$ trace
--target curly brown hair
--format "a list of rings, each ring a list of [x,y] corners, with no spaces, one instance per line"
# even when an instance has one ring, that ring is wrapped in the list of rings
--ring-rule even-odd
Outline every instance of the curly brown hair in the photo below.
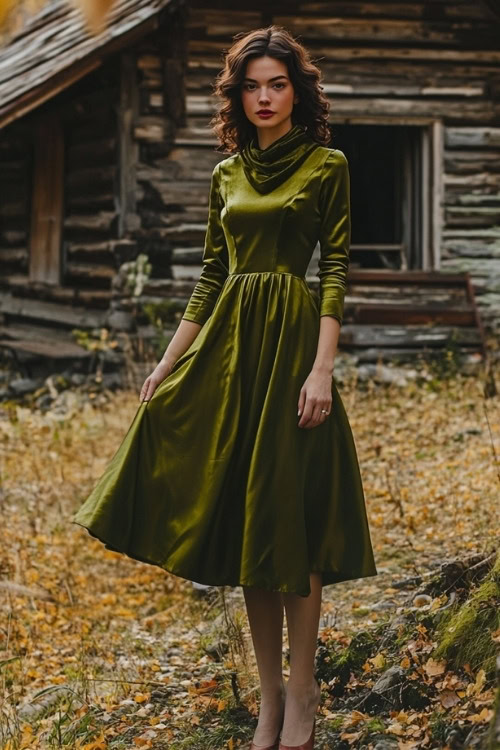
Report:
[[[239,33],[233,37],[234,42],[224,57],[224,67],[217,76],[214,83],[213,93],[223,101],[209,123],[220,143],[216,150],[231,154],[242,149],[256,134],[256,126],[247,119],[241,100],[241,90],[248,60],[266,55],[285,62],[294,91],[299,95],[299,102],[295,104],[292,114],[292,125],[301,124],[310,136],[321,145],[328,145],[332,139],[328,124],[330,103],[323,93],[320,83],[322,78],[321,70],[313,63],[307,50],[284,27],[273,24],[267,27]]]

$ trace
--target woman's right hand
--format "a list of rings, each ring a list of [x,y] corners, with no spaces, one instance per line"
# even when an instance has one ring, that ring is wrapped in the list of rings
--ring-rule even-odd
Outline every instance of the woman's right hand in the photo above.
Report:
[[[162,359],[155,369],[146,379],[142,387],[140,394],[140,402],[149,401],[152,397],[156,389],[170,373],[173,367],[173,363],[166,362]]]

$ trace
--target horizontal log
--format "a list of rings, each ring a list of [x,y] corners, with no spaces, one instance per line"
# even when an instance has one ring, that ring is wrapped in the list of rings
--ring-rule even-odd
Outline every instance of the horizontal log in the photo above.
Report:
[[[483,258],[479,264],[475,258],[459,257],[448,259],[443,258],[441,262],[443,269],[447,268],[455,272],[468,272],[471,276],[478,277],[484,277],[495,276],[500,278],[500,258]]]
[[[55,342],[44,340],[39,341],[27,339],[14,340],[8,339],[0,339],[0,348],[5,349],[23,352],[51,359],[59,360],[70,359],[86,359],[90,356],[90,352],[79,346],[70,342],[63,343],[59,341]]]
[[[424,2],[418,3],[411,2],[405,3],[389,3],[358,2],[354,0],[347,2],[334,2],[330,0],[306,2],[299,3],[296,9],[297,14],[311,14],[324,15],[329,14],[335,16],[376,18],[429,19],[429,4]],[[437,3],[434,0],[433,4],[437,18],[443,19],[477,20],[485,21],[485,11],[481,5],[472,3],[463,3],[451,4],[447,2]]]
[[[163,63],[161,54],[146,53],[138,55],[136,60],[136,64],[139,70],[143,71],[156,70],[161,70]]]
[[[401,116],[408,115],[414,117],[426,116],[430,118],[442,117],[447,122],[468,120],[484,123],[497,120],[500,115],[500,103],[483,99],[476,101],[465,100],[459,101],[435,100],[434,98],[424,99],[382,98],[378,97],[368,98],[352,98],[336,96],[331,100],[331,119],[342,117],[365,115],[378,116]],[[200,115],[211,116],[215,109],[212,97],[187,95],[186,99],[187,113],[191,115]],[[179,134],[176,134],[176,142],[179,142]]]
[[[313,57],[332,61],[341,60],[347,61],[362,60],[402,60],[427,61],[431,63],[435,61],[443,62],[445,61],[462,64],[466,62],[492,64],[500,62],[500,52],[494,47],[490,49],[447,49],[440,47],[422,48],[393,45],[379,46],[368,46],[351,44],[347,46],[314,44],[309,46]],[[221,46],[220,41],[191,38],[188,43],[188,50],[191,57],[207,54],[219,55]]]
[[[112,240],[101,242],[75,242],[73,243],[69,242],[65,244],[66,254],[70,257],[77,255],[87,255],[90,257],[94,255],[107,255],[111,256],[136,252],[137,248],[137,241],[124,238],[117,240]]]
[[[0,248],[0,263],[7,264],[27,264],[28,260],[28,252],[26,248]]]
[[[85,308],[79,308],[66,305],[60,305],[48,302],[16,297],[4,294],[0,296],[0,312],[7,316],[13,316],[17,318],[27,318],[37,321],[53,322],[68,327],[94,328],[104,326],[105,314],[97,311],[91,311]]]
[[[442,252],[444,257],[455,256],[477,258],[500,258],[500,239],[496,241],[470,240],[465,241],[454,239],[444,241],[441,246]]]
[[[365,304],[352,307],[346,306],[348,320],[356,323],[400,325],[414,325],[419,324],[423,325],[431,323],[452,326],[476,326],[476,311],[474,305],[469,304],[458,307],[446,307],[428,304],[425,308],[419,308],[406,304]]]
[[[105,193],[101,192],[97,193],[81,194],[79,191],[72,194],[68,192],[65,202],[66,213],[70,214],[74,213],[79,214],[83,213],[88,214],[94,211],[113,211],[116,205],[116,198],[114,193],[109,192]]]
[[[114,164],[106,166],[96,166],[85,168],[74,169],[66,173],[66,187],[70,190],[80,190],[91,187],[93,191],[99,189],[104,185],[113,186],[118,167]]]
[[[116,161],[116,151],[117,145],[116,138],[110,136],[106,138],[101,138],[85,143],[80,143],[74,144],[67,149],[67,168],[71,170],[78,167],[88,167],[97,164],[102,165],[104,159],[112,164]]]
[[[359,348],[354,352],[357,359],[358,363],[375,363],[379,362],[386,363],[402,363],[414,364],[419,361],[429,361],[436,357],[436,355],[440,356],[440,349],[427,349],[416,346],[410,347],[391,348],[390,346],[382,346],[372,347],[368,346],[367,348]],[[471,347],[464,347],[455,345],[455,349],[460,356],[467,358],[473,352],[476,357],[481,351],[479,346],[477,350],[471,350]]]
[[[106,212],[102,211],[94,215],[73,215],[65,218],[64,223],[65,228],[69,229],[91,231],[110,231],[113,223],[117,216],[117,212]]]
[[[496,239],[500,238],[500,227],[490,227],[488,228],[476,228],[472,229],[458,228],[443,228],[442,235],[444,240],[453,238],[460,239],[480,239],[489,238]]]
[[[467,279],[465,274],[447,274],[434,271],[391,271],[383,269],[381,270],[370,270],[348,271],[348,279],[351,284],[377,284],[381,283],[399,285],[403,284],[408,285],[412,284],[422,287],[435,287],[466,286]]]
[[[446,127],[444,130],[444,143],[446,148],[481,148],[496,147],[500,146],[500,127]]]
[[[196,282],[200,277],[202,269],[202,265],[185,265],[181,264],[173,263],[170,267],[172,275],[175,280],[187,279],[194,279]]]
[[[0,215],[2,219],[14,217],[25,217],[27,212],[27,200],[22,200],[10,201],[3,198],[0,210]],[[6,188],[2,188],[2,192],[5,197],[7,195]]]
[[[479,331],[476,327],[428,326],[399,326],[355,324],[342,324],[339,342],[340,346],[350,347],[387,346],[392,348],[414,346],[434,348],[442,348],[452,343],[469,347],[481,347],[481,336]]]
[[[330,96],[341,95],[371,96],[376,97],[384,96],[397,97],[408,97],[415,96],[445,98],[483,97],[486,93],[486,84],[478,84],[471,86],[436,85],[432,86],[415,83],[406,83],[390,80],[386,82],[365,80],[364,82],[326,83],[323,86],[324,93]]]
[[[396,42],[407,41],[411,43],[436,44],[449,47],[462,46],[465,34],[480,49],[490,48],[497,49],[497,38],[492,24],[469,21],[450,23],[446,21],[432,20],[390,19],[341,18],[330,15],[312,17],[304,15],[276,15],[274,17],[274,23],[285,26],[292,34],[299,33],[304,40],[324,39],[388,42]],[[216,28],[215,24],[207,25],[207,35],[223,35],[225,27],[223,20]]]
[[[165,117],[160,117],[150,115],[152,116],[143,116],[136,124],[133,129],[133,135],[136,140],[154,143],[163,143],[169,132],[169,124]]]
[[[477,207],[500,207],[500,192],[496,191],[492,189],[488,190],[488,186],[486,186],[486,190],[481,193],[468,193],[448,190],[446,193],[445,202],[446,206],[451,205]]]
[[[196,14],[191,13],[186,25],[190,36],[202,32],[204,36],[232,36],[240,31],[249,30],[253,29],[262,25],[262,14],[260,11],[235,9],[234,5],[229,8],[220,9],[201,7],[197,8]]]
[[[492,172],[477,172],[479,173],[453,174],[448,173],[443,174],[443,183],[448,194],[451,189],[457,189],[464,188],[468,190],[475,187],[484,188],[498,188],[498,173]]]
[[[446,174],[461,174],[473,172],[500,171],[500,155],[498,150],[483,150],[453,151],[445,150],[443,168]]]
[[[72,261],[66,262],[65,271],[65,276],[70,279],[73,278],[83,279],[110,280],[116,275],[116,268],[99,264],[88,264]]]
[[[0,236],[5,245],[11,248],[14,248],[20,245],[27,245],[27,232],[25,226],[23,228],[15,229],[4,228],[2,232],[0,229]]]
[[[203,250],[202,246],[195,247],[177,247],[172,249],[172,253],[171,255],[172,261],[181,264],[195,264],[200,265],[202,260]]]
[[[500,222],[500,206],[492,207],[477,208],[456,206],[449,206],[445,208],[445,222],[448,228],[452,227],[483,226],[493,226]]]

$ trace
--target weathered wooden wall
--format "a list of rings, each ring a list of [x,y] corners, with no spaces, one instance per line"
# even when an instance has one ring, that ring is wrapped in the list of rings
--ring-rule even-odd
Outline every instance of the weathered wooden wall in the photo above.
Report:
[[[153,298],[173,297],[186,302],[199,273],[206,224],[209,178],[214,165],[222,157],[207,126],[215,106],[212,84],[235,33],[273,23],[282,24],[305,43],[324,73],[324,88],[331,100],[331,121],[335,136],[335,123],[414,124],[436,120],[444,125],[441,150],[443,194],[436,197],[436,218],[442,217],[441,271],[470,270],[485,322],[500,327],[500,23],[478,3],[471,0],[411,2],[256,0],[250,10],[238,10],[230,0],[187,0],[187,19],[181,12],[156,31],[109,59],[102,67],[45,105],[64,109],[66,149],[63,248],[63,274],[60,285],[42,288],[28,284],[28,237],[32,149],[30,131],[36,112],[8,126],[0,134],[0,275],[3,289],[58,302],[70,301],[104,309],[111,298],[111,279],[120,263],[145,251],[153,263],[153,277],[145,292]]]
[[[441,271],[470,270],[485,322],[500,325],[500,25],[478,2],[433,0],[425,2],[299,2],[259,1],[252,4],[252,11],[235,9],[234,3],[190,0],[188,30],[187,118],[185,127],[178,129],[170,159],[174,161],[179,184],[170,189],[181,192],[185,205],[177,220],[203,222],[210,171],[220,156],[214,152],[215,143],[206,130],[214,105],[211,85],[222,64],[222,53],[236,33],[272,23],[282,24],[305,43],[323,71],[325,91],[331,99],[331,122],[335,136],[335,123],[378,122],[401,124],[437,119],[443,123],[442,167],[443,195],[436,195],[435,211],[442,216]],[[175,279],[196,278],[201,269],[201,230],[193,238],[187,230],[174,236],[172,275]]]
[[[32,155],[30,131],[24,124],[7,130],[0,139],[0,279],[12,274],[16,274],[27,279],[28,271],[28,235],[32,170]]]

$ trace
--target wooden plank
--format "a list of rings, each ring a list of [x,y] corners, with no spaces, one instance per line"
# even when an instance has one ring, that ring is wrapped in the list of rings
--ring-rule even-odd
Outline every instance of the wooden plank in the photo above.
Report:
[[[92,311],[82,307],[73,307],[35,300],[15,297],[8,295],[0,295],[0,313],[17,318],[29,318],[35,321],[49,321],[67,327],[97,328],[103,326],[107,312]]]
[[[118,220],[118,237],[124,237],[130,226],[129,217],[136,215],[137,210],[136,187],[136,166],[139,161],[139,146],[132,136],[133,124],[138,116],[138,87],[135,55],[131,52],[124,52],[121,57],[120,72],[120,96],[118,126],[119,132],[119,150],[120,170],[119,199],[120,210]]]
[[[500,115],[500,103],[486,99],[475,101],[460,98],[453,100],[426,98],[395,98],[373,96],[369,98],[343,95],[333,97],[331,111],[332,123],[334,118],[338,121],[348,117],[367,117],[369,112],[371,118],[383,116],[399,117],[410,116],[414,118],[426,116],[433,121],[438,117],[445,118],[450,124],[455,121],[458,123],[467,120],[484,124],[497,122]],[[212,96],[194,95],[187,95],[186,100],[187,114],[193,116],[202,116],[209,117],[214,113],[216,103]],[[151,129],[151,138],[159,136]],[[148,134],[145,130],[144,137]]]
[[[478,127],[473,128],[469,127],[446,127],[444,136],[445,138],[445,146],[448,148],[477,148],[500,147],[500,127]]]
[[[412,305],[388,303],[383,305],[377,304],[364,304],[351,307],[346,306],[347,319],[359,324],[413,325],[433,323],[448,326],[476,326],[476,307],[471,304],[466,304],[459,307],[446,307],[428,304],[419,309]]]
[[[313,14],[322,15],[329,14],[335,16],[379,18],[424,19],[429,20],[430,8],[428,3],[424,2],[417,3],[413,2],[398,3],[390,2],[385,3],[361,2],[354,0],[339,2],[328,0],[307,2],[298,3],[297,14]],[[484,22],[485,16],[483,8],[479,4],[469,3],[451,3],[447,2],[439,3],[433,0],[435,15],[442,19],[478,20]]]
[[[53,359],[85,359],[90,356],[90,352],[75,344],[69,342],[65,343],[59,342],[55,343],[45,340],[46,339],[37,341],[28,339],[13,340],[9,339],[0,339],[0,348],[18,351],[32,354]]]
[[[457,47],[463,45],[464,34],[477,41],[475,45],[481,49],[488,47],[496,50],[498,41],[494,26],[486,23],[470,22],[455,22],[432,20],[390,19],[343,18],[327,15],[323,17],[301,15],[282,15],[276,14],[273,20],[276,24],[285,26],[293,34],[299,33],[303,39],[312,40],[316,39],[357,40],[400,43],[405,40],[412,43],[435,44],[444,47]],[[207,27],[207,35],[217,34],[224,35],[226,26],[221,18],[220,25]]]
[[[467,282],[466,274],[447,273],[443,273],[431,271],[419,271],[415,270],[405,271],[389,271],[385,269],[375,269],[371,270],[349,270],[347,278],[348,283],[354,284],[359,283],[368,284],[372,283],[377,284],[381,283],[402,284],[413,284],[417,285],[450,287],[455,286],[466,286]]]
[[[334,61],[338,60],[347,61],[363,60],[367,61],[376,60],[404,60],[408,61],[412,60],[433,63],[434,61],[456,63],[462,64],[468,62],[492,65],[500,63],[500,52],[497,48],[487,49],[444,49],[440,47],[424,48],[396,45],[376,46],[369,46],[357,45],[352,43],[347,46],[335,45],[324,45],[320,43],[309,45],[314,57]],[[198,39],[191,38],[189,45],[190,55],[210,54],[219,55],[221,47],[220,40]]]
[[[52,113],[40,117],[36,126],[30,242],[30,265],[29,270],[30,280],[52,284],[58,284],[60,280],[64,166],[64,149],[63,128],[59,117]]]
[[[443,166],[444,142],[444,127],[442,121],[436,120],[431,127],[432,135],[431,177],[432,181],[431,190],[431,220],[430,239],[432,251],[432,266],[434,270],[439,271],[441,264],[442,233],[444,222],[444,214],[443,210],[444,198]]]
[[[471,347],[481,347],[481,337],[477,328],[443,326],[439,325],[433,326],[393,326],[383,325],[383,326],[347,323],[342,325],[339,342],[341,346],[367,347],[372,346],[388,346],[392,348],[413,346],[435,348],[442,348],[453,341],[457,345]]]

